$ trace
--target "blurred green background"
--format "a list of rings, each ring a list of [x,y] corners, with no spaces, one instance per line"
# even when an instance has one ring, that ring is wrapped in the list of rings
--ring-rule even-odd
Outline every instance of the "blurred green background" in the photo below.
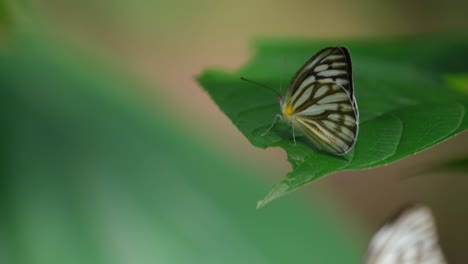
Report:
[[[436,164],[468,156],[466,133],[434,148],[390,166],[367,171],[342,173],[327,177],[290,196],[280,200],[261,210],[255,210],[255,202],[290,169],[284,152],[278,149],[260,150],[250,145],[196,83],[193,77],[210,65],[235,69],[250,57],[249,46],[254,37],[357,38],[435,32],[465,32],[468,28],[467,1],[259,1],[148,1],[0,0],[0,103],[2,119],[0,165],[1,210],[0,225],[0,263],[359,263],[370,236],[393,211],[409,201],[417,200],[427,203],[435,212],[443,248],[451,263],[466,263],[468,206],[464,202],[468,188],[467,173],[427,172],[417,177],[403,178],[424,171]]]

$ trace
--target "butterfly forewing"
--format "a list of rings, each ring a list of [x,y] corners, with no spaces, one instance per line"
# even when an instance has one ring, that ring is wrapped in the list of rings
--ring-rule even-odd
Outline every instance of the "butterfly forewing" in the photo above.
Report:
[[[351,58],[348,50],[344,47],[330,47],[321,50],[304,64],[297,72],[290,82],[286,96],[286,100],[312,83],[316,81],[320,81],[335,82],[343,87],[347,91],[351,98],[354,98]]]
[[[427,207],[421,206],[413,206],[408,208],[398,215],[395,220],[391,221],[383,226],[374,236],[370,242],[365,263],[368,264],[391,264],[395,263],[406,264],[418,264],[422,263],[441,264],[446,264],[442,251],[439,245],[434,220],[431,212]]]
[[[356,140],[358,116],[350,96],[342,86],[333,82],[327,82],[317,81],[307,85],[302,91],[292,97],[290,101],[290,106],[294,112],[293,120],[293,124],[300,128],[303,133],[319,148],[332,153],[341,154],[346,153],[353,145]]]

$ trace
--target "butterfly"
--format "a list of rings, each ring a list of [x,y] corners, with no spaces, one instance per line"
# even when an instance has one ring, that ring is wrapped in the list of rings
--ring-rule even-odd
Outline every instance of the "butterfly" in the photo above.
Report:
[[[422,205],[413,205],[402,210],[397,216],[382,227],[374,236],[370,242],[365,260],[365,264],[417,264],[421,263],[430,264],[447,264],[438,241],[434,218],[429,208]]]
[[[296,73],[289,83],[286,94],[278,98],[282,114],[277,114],[268,130],[262,136],[266,135],[280,119],[285,120],[292,128],[294,144],[296,145],[295,128],[299,129],[317,148],[338,155],[342,155],[348,152],[354,145],[357,140],[359,116],[357,104],[354,94],[351,59],[348,49],[344,47],[329,47],[321,50],[306,62]],[[245,78],[240,78],[247,81]]]

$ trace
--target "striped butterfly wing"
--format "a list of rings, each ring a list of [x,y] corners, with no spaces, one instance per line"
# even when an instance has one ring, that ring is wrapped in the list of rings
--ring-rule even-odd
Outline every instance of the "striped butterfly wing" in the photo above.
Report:
[[[310,84],[316,81],[334,82],[342,86],[347,91],[355,106],[353,82],[352,77],[352,69],[350,53],[346,47],[329,47],[321,50],[304,64],[296,73],[294,77],[292,78],[287,92],[285,97],[286,101],[293,96],[299,93]]]
[[[305,136],[313,142],[315,146],[330,153],[343,154],[350,150],[356,141],[358,130],[358,119],[357,112],[353,105],[352,100],[344,88],[335,82],[323,82],[317,81],[308,85],[300,95],[291,100],[290,105],[294,112],[294,124],[301,129]]]
[[[446,264],[441,248],[438,241],[434,218],[429,208],[420,205],[418,206],[413,206],[404,210],[393,220],[383,226],[374,236],[370,242],[365,263],[368,264],[428,264]]]
[[[310,59],[300,68],[291,81],[284,100],[283,113],[292,115],[293,125],[300,128],[304,135],[317,147],[328,152],[340,155],[347,153],[356,142],[358,131],[358,111],[353,89],[351,62],[349,51],[343,47],[330,47],[320,51]]]

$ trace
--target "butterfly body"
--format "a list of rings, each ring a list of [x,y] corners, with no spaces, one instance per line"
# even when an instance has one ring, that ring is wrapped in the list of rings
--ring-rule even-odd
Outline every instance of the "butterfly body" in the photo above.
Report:
[[[293,127],[293,136],[295,141],[294,128],[298,129],[319,149],[338,155],[346,154],[355,144],[358,131],[358,114],[357,105],[354,95],[352,79],[351,62],[349,51],[343,47],[330,47],[320,51],[302,66],[291,80],[285,96],[279,99],[283,119]]]

